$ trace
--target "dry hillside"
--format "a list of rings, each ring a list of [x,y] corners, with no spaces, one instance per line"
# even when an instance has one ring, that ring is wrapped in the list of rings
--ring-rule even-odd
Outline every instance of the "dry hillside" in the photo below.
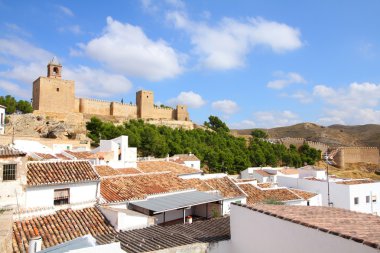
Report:
[[[380,125],[373,124],[353,126],[333,125],[326,127],[311,123],[301,123],[292,126],[264,129],[268,134],[270,138],[282,138],[287,137],[300,138],[304,138],[307,140],[321,142],[333,147],[336,146],[374,146],[380,148]],[[253,129],[243,129],[241,130],[234,130],[240,135],[249,135]]]

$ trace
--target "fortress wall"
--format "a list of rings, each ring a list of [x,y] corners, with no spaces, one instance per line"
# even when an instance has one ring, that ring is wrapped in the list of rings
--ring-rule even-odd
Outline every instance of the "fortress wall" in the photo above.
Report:
[[[292,145],[296,146],[297,149],[303,145],[305,141],[305,139],[301,138],[294,138],[288,137],[286,138],[281,138],[281,143],[287,147],[288,148],[289,148],[291,144]]]
[[[336,161],[337,163],[340,167],[344,167],[346,163],[358,163],[362,162],[364,163],[379,164],[379,149],[375,147],[341,147],[336,157]]]
[[[98,100],[94,99],[80,98],[80,112],[82,113],[100,115],[111,115],[111,102],[107,101]]]
[[[160,108],[157,107],[153,108],[153,111],[151,115],[152,119],[162,119],[175,120],[175,110],[170,108]]]
[[[329,147],[326,144],[318,142],[306,141],[306,142],[309,146],[318,150],[321,150],[322,151],[322,155],[327,151]]]
[[[75,105],[74,112],[78,112],[76,113],[80,112],[80,99],[79,98],[75,98]]]
[[[135,105],[127,105],[126,110],[126,115],[127,119],[137,119],[137,106]]]

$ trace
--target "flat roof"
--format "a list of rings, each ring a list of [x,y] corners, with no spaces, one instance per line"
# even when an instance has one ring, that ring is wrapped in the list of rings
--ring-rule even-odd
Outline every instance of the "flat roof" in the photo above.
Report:
[[[186,192],[181,192],[163,196],[156,197],[152,197],[142,201],[131,202],[132,205],[146,209],[152,211],[156,214],[168,211],[173,210],[184,208],[192,206],[204,204],[218,201],[223,200],[223,196],[216,194],[209,193],[198,191],[190,191]]]

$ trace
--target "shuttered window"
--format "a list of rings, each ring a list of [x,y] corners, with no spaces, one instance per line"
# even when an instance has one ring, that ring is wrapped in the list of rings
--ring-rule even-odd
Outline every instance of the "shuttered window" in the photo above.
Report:
[[[70,194],[70,189],[68,188],[64,189],[60,189],[54,190],[54,205],[60,205],[69,204]]]

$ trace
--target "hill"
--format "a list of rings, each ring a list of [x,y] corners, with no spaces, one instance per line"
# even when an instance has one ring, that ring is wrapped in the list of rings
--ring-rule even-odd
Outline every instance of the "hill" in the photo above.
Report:
[[[339,125],[332,125],[327,127],[318,125],[313,123],[301,123],[295,125],[268,129],[264,129],[268,134],[270,138],[282,138],[287,137],[300,138],[304,138],[307,140],[321,142],[333,147],[340,146],[374,146],[380,148],[380,125],[372,124],[351,126]],[[232,130],[239,135],[250,135],[252,129],[243,129],[239,130]]]

